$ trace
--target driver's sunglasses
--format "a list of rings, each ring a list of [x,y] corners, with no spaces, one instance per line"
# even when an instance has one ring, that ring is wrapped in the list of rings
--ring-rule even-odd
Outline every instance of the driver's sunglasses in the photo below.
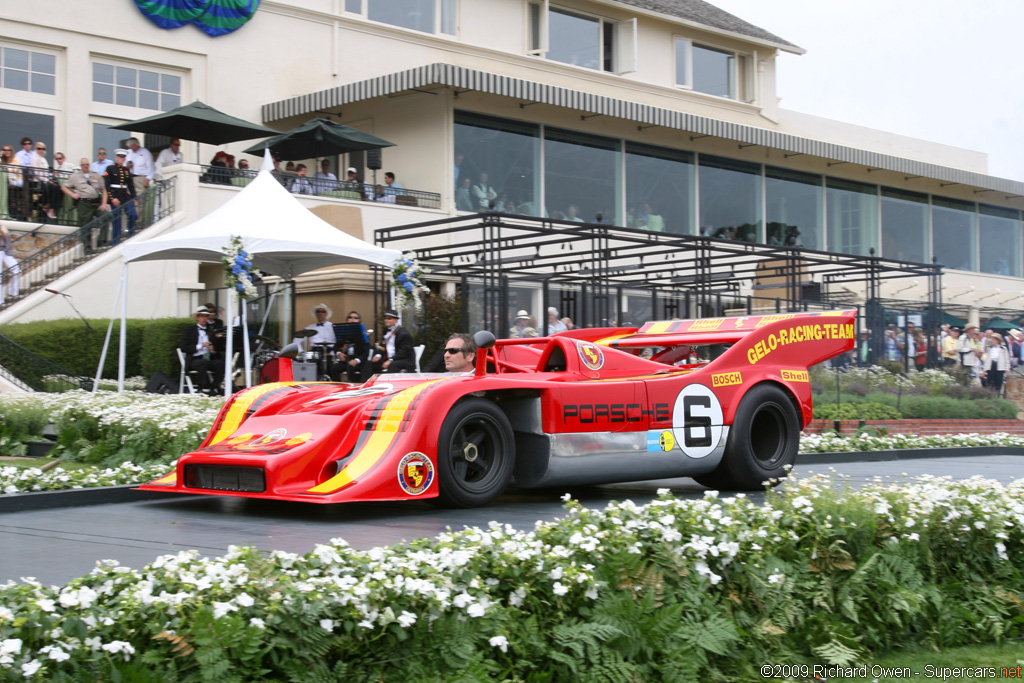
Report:
[[[444,353],[446,354],[455,355],[453,354],[464,352],[464,349],[460,348],[449,347],[444,349]]]

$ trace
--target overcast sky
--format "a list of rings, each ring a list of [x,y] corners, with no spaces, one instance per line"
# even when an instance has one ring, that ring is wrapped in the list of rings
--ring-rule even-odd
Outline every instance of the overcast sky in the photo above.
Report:
[[[978,3],[955,0],[707,0],[713,4],[806,50],[804,55],[781,53],[777,62],[778,92],[783,108],[987,153],[990,175],[1024,182],[1024,85],[1021,78],[1020,33],[1024,20],[1024,3],[1019,0],[987,0]]]

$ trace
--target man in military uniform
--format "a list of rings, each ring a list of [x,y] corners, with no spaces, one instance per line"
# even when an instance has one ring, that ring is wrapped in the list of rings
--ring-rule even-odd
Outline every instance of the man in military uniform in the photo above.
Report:
[[[117,245],[120,240],[123,219],[127,216],[127,236],[133,236],[137,219],[136,202],[136,192],[131,171],[125,165],[127,150],[118,148],[115,153],[115,164],[108,168],[105,177],[106,188],[110,198],[110,205],[114,207],[112,244]]]
[[[61,188],[62,192],[74,199],[77,212],[79,226],[84,226],[102,212],[109,210],[108,203],[108,195],[103,176],[91,170],[89,159],[84,157],[80,162],[80,169],[74,171]],[[83,232],[81,236],[84,249],[88,252],[92,247],[92,236]],[[105,241],[105,233],[100,240]],[[107,226],[104,224],[104,234]]]

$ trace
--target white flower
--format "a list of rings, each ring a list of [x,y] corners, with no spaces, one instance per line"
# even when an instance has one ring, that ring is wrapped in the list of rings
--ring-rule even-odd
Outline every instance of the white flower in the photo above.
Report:
[[[40,649],[40,654],[47,654],[50,659],[56,661],[64,661],[70,659],[70,655],[59,647],[51,646],[47,646]]]
[[[11,655],[20,653],[23,643],[21,639],[16,638],[12,639],[6,639],[0,642],[0,655]]]
[[[505,654],[508,650],[508,641],[506,637],[502,635],[498,635],[500,636],[495,636],[489,639],[489,644],[494,647],[498,647]]]
[[[561,596],[567,594],[569,591],[568,587],[564,586],[561,582],[557,581],[553,585],[553,591],[556,596]]]
[[[417,615],[414,614],[407,611],[403,611],[398,618],[398,622],[401,627],[406,628],[414,624],[417,620]]]
[[[130,655],[135,653],[134,647],[129,643],[125,641],[112,641],[112,642],[102,645],[101,649],[112,654],[123,653],[125,661],[129,661]]]
[[[781,582],[785,579],[785,575],[781,573],[774,573],[769,575],[767,580],[769,584],[776,584]]]
[[[249,621],[250,625],[260,629],[265,629],[266,625],[263,619],[256,617],[252,617]]]
[[[255,604],[255,600],[250,596],[246,593],[242,593],[235,598],[235,602],[239,605],[243,607],[247,607],[251,606]]]
[[[564,502],[568,502],[572,500],[572,497],[570,493],[565,493],[559,498]]]
[[[326,631],[334,631],[334,621],[329,619],[321,619],[319,622],[320,627]]]
[[[39,661],[34,659],[21,664],[21,669],[25,678],[30,678],[42,667],[42,663]]]

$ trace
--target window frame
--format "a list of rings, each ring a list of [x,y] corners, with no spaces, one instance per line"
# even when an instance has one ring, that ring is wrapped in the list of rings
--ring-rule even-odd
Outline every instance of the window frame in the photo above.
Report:
[[[23,72],[27,74],[28,85],[26,89],[13,88],[6,86],[6,74],[1,72],[6,71],[6,55],[0,54],[0,92],[4,92],[4,99],[9,103],[32,104],[47,103],[55,103],[60,93],[60,87],[62,78],[63,56],[63,51],[55,49],[33,45],[27,45],[4,39],[0,41],[0,51],[8,50],[15,50],[27,52],[29,56],[28,68]],[[53,93],[32,91],[32,77],[33,73],[53,78]],[[54,64],[53,73],[32,70],[32,54],[37,54],[53,59]]]
[[[186,97],[188,71],[176,69],[165,66],[154,66],[139,62],[132,62],[116,59],[109,59],[100,55],[93,55],[90,61],[90,103],[95,106],[112,107],[119,111],[130,110],[159,113],[171,110],[187,102]],[[117,88],[130,86],[119,85],[117,81],[117,70],[119,69],[133,69],[136,73],[135,84],[131,88],[136,92],[135,105],[121,104],[117,102]],[[158,90],[142,87],[137,73],[143,71],[157,74],[160,81]],[[114,71],[113,82],[96,81],[96,66],[111,67]],[[113,89],[113,101],[109,102],[96,98],[96,85],[110,85]],[[155,108],[140,105],[139,92],[156,93],[159,107]],[[177,78],[179,82],[178,92],[174,93],[163,89],[163,81],[165,77]],[[163,103],[164,96],[174,96],[178,98],[178,104],[164,108]]]
[[[757,51],[745,52],[680,35],[673,34],[673,83],[674,87],[712,97],[747,103],[755,103],[757,94],[757,81],[753,67],[757,62]],[[695,46],[701,49],[727,55],[732,59],[728,75],[730,83],[730,94],[725,96],[698,90],[694,86],[694,55],[693,51]],[[680,49],[685,50],[685,72],[680,80]]]
[[[433,29],[429,32],[372,19],[369,18],[369,3],[373,0],[343,0],[342,7],[342,14],[358,16],[365,20],[380,25],[437,37],[446,37],[457,38],[459,31],[459,20],[460,0],[432,0],[434,6],[433,17]],[[447,22],[451,23],[452,32],[444,30]],[[356,4],[360,5],[358,10],[352,9],[351,6]]]
[[[531,0],[527,5],[526,30],[526,54],[539,57],[547,61],[586,69],[590,71],[620,75],[637,71],[638,58],[638,25],[636,16],[619,21],[598,14],[560,5],[552,6],[550,0]],[[598,53],[600,66],[596,68],[579,65],[575,65],[548,57],[550,50],[550,15],[553,11],[567,15],[595,21],[598,25],[598,39],[595,47]]]

